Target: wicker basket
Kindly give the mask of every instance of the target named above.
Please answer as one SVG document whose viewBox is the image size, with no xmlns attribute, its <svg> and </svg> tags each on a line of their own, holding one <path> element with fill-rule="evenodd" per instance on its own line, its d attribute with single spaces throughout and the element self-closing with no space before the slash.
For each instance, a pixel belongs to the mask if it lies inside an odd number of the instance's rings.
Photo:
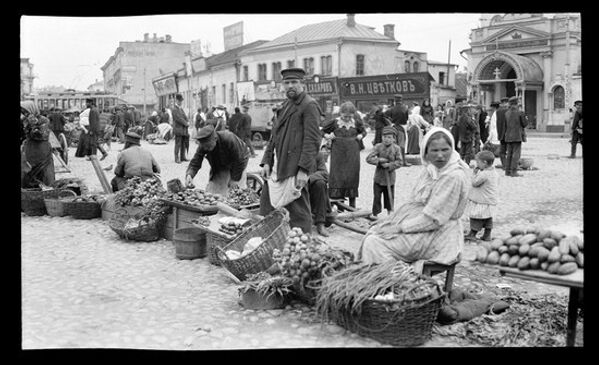
<svg viewBox="0 0 599 365">
<path fill-rule="evenodd" d="M 208 257 L 210 263 L 217 266 L 221 266 L 221 262 L 218 255 L 217 247 L 222 248 L 226 246 L 233 241 L 235 237 L 231 238 L 219 234 L 210 230 L 206 230 L 206 239 L 208 250 Z"/>
<path fill-rule="evenodd" d="M 45 215 L 47 212 L 45 203 L 43 199 L 50 198 L 58 198 L 60 192 L 65 189 L 59 189 L 43 190 L 40 188 L 23 189 L 22 187 L 21 192 L 21 208 L 24 213 L 29 216 L 38 216 Z"/>
<path fill-rule="evenodd" d="M 131 218 L 138 219 L 140 215 L 139 213 L 134 216 L 130 216 L 125 209 L 121 208 L 114 212 L 108 223 L 109 227 L 122 239 L 129 240 L 147 242 L 157 241 L 161 238 L 163 226 L 166 222 L 166 215 L 159 218 L 140 225 L 134 228 L 127 228 L 125 227 L 127 223 Z"/>
<path fill-rule="evenodd" d="M 101 209 L 101 203 L 93 201 L 91 202 L 75 202 L 71 199 L 69 200 L 65 200 L 63 204 L 67 215 L 71 215 L 74 219 L 91 219 L 101 217 L 102 210 Z"/>
<path fill-rule="evenodd" d="M 61 217 L 67 215 L 66 210 L 64 206 L 65 200 L 60 198 L 70 197 L 68 196 L 74 197 L 78 195 L 71 189 L 66 189 L 61 191 L 60 191 L 57 198 L 45 198 L 44 201 L 47 213 L 50 216 L 54 216 Z"/>
<path fill-rule="evenodd" d="M 216 247 L 221 262 L 224 267 L 240 280 L 245 280 L 247 276 L 267 269 L 273 264 L 272 253 L 275 248 L 282 249 L 286 241 L 287 235 L 289 231 L 289 213 L 285 210 L 275 210 L 259 222 L 253 225 L 224 247 Z M 262 243 L 255 249 L 246 255 L 237 259 L 230 259 L 226 258 L 225 251 L 229 249 L 234 249 L 241 252 L 244 246 L 253 237 L 262 237 Z"/>
<path fill-rule="evenodd" d="M 435 281 L 429 278 L 423 277 L 428 281 L 434 282 L 438 293 L 417 302 L 412 302 L 405 304 L 394 301 L 365 300 L 359 315 L 343 311 L 339 317 L 334 318 L 337 324 L 359 335 L 371 338 L 383 343 L 395 346 L 417 346 L 421 345 L 431 338 L 433 325 L 446 295 Z"/>
</svg>

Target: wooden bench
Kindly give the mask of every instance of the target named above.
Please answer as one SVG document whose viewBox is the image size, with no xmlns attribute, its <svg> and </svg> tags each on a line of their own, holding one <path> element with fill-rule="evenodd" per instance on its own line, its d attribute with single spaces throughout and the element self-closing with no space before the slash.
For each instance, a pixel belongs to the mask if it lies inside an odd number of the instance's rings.
<svg viewBox="0 0 599 365">
<path fill-rule="evenodd" d="M 455 266 L 461 261 L 461 256 L 458 256 L 458 258 L 452 262 L 446 265 L 428 261 L 424 263 L 423 268 L 423 275 L 431 277 L 441 273 L 446 272 L 446 278 L 444 288 L 445 292 L 448 293 L 450 292 L 453 286 L 454 277 L 455 271 Z"/>
</svg>

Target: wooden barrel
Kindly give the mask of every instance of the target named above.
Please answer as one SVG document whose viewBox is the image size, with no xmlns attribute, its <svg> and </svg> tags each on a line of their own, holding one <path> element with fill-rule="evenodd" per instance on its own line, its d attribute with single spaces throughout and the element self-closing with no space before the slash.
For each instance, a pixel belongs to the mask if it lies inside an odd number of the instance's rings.
<svg viewBox="0 0 599 365">
<path fill-rule="evenodd" d="M 176 256 L 179 259 L 193 259 L 205 257 L 207 255 L 206 242 L 206 236 L 205 232 L 197 228 L 181 228 L 176 230 L 173 236 L 173 243 L 175 244 Z"/>
</svg>

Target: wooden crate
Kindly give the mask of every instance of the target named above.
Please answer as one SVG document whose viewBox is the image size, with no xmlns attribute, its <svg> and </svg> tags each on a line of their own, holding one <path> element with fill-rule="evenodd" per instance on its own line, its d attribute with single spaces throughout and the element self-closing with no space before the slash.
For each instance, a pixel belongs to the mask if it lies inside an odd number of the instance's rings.
<svg viewBox="0 0 599 365">
<path fill-rule="evenodd" d="M 187 210 L 183 208 L 177 207 L 172 207 L 173 211 L 169 215 L 165 224 L 163 232 L 163 237 L 168 240 L 172 240 L 175 229 L 181 228 L 185 228 L 196 227 L 191 221 L 201 216 L 209 216 L 214 215 L 218 212 L 200 212 Z"/>
</svg>

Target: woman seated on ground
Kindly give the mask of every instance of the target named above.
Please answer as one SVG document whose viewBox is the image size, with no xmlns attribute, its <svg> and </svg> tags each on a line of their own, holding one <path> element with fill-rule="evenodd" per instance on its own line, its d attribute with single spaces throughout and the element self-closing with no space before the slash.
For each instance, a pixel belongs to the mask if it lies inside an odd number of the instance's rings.
<svg viewBox="0 0 599 365">
<path fill-rule="evenodd" d="M 145 180 L 155 176 L 160 172 L 160 168 L 156 161 L 150 152 L 141 148 L 140 143 L 141 136 L 132 132 L 128 132 L 125 136 L 125 144 L 123 150 L 119 154 L 117 158 L 117 165 L 114 170 L 115 176 L 110 183 L 114 192 L 123 189 L 130 178 L 138 176 Z"/>
<path fill-rule="evenodd" d="M 38 188 L 40 183 L 49 186 L 53 184 L 55 180 L 55 171 L 53 159 L 53 150 L 49 138 L 50 131 L 48 119 L 40 114 L 38 109 L 34 102 L 30 101 L 25 101 L 21 103 L 22 123 L 24 127 L 23 133 L 25 138 L 21 146 L 21 184 L 22 188 Z"/>
<path fill-rule="evenodd" d="M 463 248 L 463 227 L 460 219 L 466 207 L 470 185 L 470 169 L 460 158 L 454 147 L 453 135 L 443 128 L 433 127 L 424 137 L 422 146 L 421 157 L 425 167 L 414 188 L 408 201 L 395 212 L 380 221 L 369 230 L 363 240 L 358 257 L 365 263 L 380 263 L 391 259 L 400 260 L 413 264 L 416 271 L 421 272 L 424 261 L 432 261 L 442 264 L 448 264 L 457 258 Z"/>
</svg>

